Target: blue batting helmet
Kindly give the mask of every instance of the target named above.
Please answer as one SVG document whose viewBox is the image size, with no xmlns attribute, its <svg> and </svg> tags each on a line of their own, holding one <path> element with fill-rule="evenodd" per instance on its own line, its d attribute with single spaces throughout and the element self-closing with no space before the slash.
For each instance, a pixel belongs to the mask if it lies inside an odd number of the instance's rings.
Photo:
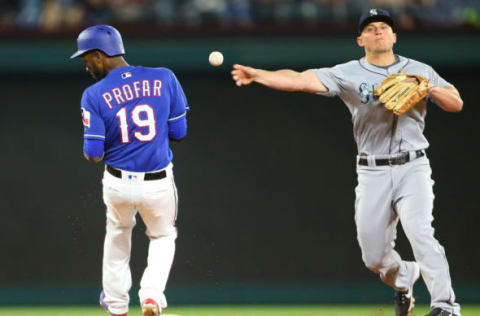
<svg viewBox="0 0 480 316">
<path fill-rule="evenodd" d="M 125 51 L 120 33 L 114 27 L 106 25 L 96 25 L 87 28 L 80 33 L 77 39 L 78 50 L 70 58 L 72 59 L 78 57 L 87 52 L 93 50 L 99 50 L 110 56 L 124 55 Z"/>
</svg>

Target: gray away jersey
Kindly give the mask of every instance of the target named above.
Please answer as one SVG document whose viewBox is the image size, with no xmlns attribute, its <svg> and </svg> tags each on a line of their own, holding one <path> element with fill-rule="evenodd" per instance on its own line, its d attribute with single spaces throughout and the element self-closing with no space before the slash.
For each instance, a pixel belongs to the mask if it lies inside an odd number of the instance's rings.
<svg viewBox="0 0 480 316">
<path fill-rule="evenodd" d="M 452 85 L 439 76 L 431 67 L 423 63 L 397 55 L 399 61 L 387 68 L 379 67 L 369 63 L 365 57 L 329 68 L 311 69 L 320 81 L 328 88 L 328 92 L 318 94 L 329 96 L 339 96 L 347 106 L 352 115 L 354 137 L 357 144 L 358 153 L 364 155 L 388 155 L 401 152 L 428 148 L 429 144 L 423 133 L 425 122 L 427 99 L 430 97 L 425 98 L 409 111 L 400 116 L 395 115 L 384 106 L 373 93 L 374 88 L 390 75 L 399 72 L 423 76 L 433 84 L 443 87 Z"/>
</svg>

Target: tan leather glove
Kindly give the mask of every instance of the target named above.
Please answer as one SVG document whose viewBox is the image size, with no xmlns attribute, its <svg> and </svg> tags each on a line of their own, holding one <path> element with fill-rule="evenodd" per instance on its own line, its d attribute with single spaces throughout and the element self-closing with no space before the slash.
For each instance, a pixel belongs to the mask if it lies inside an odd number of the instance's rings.
<svg viewBox="0 0 480 316">
<path fill-rule="evenodd" d="M 411 75 L 400 73 L 389 75 L 378 87 L 374 89 L 374 94 L 379 97 L 380 102 L 382 102 L 388 110 L 392 110 L 397 115 L 401 115 L 408 111 L 420 101 L 427 96 L 432 86 L 424 77 L 417 75 Z"/>
</svg>

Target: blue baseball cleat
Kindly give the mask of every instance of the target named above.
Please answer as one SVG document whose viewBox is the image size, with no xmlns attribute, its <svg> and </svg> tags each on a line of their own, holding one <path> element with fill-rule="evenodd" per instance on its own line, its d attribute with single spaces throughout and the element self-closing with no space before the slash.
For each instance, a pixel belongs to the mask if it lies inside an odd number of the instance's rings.
<svg viewBox="0 0 480 316">
<path fill-rule="evenodd" d="M 128 316 L 127 313 L 123 314 L 113 314 L 109 311 L 108 306 L 104 301 L 105 295 L 104 291 L 102 289 L 102 292 L 100 294 L 99 303 L 102 308 L 110 315 L 108 316 Z"/>
</svg>

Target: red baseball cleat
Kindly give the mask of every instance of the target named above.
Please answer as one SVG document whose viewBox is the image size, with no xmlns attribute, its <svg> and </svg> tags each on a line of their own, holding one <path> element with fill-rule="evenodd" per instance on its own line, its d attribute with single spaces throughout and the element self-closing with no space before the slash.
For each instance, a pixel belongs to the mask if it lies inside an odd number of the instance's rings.
<svg viewBox="0 0 480 316">
<path fill-rule="evenodd" d="M 158 305 L 156 301 L 152 299 L 145 299 L 142 304 L 142 308 L 143 316 L 159 316 L 160 314 L 160 310 Z"/>
</svg>

